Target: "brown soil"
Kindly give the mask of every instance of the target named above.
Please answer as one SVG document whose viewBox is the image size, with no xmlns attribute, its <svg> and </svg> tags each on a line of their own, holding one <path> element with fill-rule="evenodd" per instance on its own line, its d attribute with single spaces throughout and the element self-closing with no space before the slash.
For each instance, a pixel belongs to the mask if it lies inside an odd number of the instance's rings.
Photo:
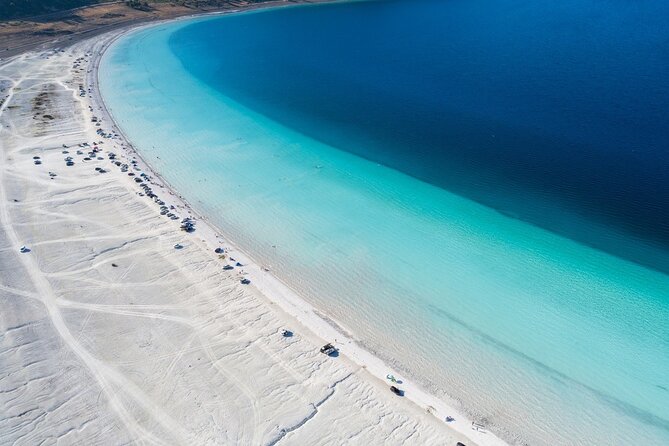
<svg viewBox="0 0 669 446">
<path fill-rule="evenodd" d="M 234 10 L 302 3 L 316 3 L 325 0 L 277 0 L 273 1 L 225 0 L 210 0 L 191 3 L 186 2 L 172 3 L 167 2 L 151 3 L 149 10 L 140 10 L 129 7 L 123 2 L 102 4 L 25 19 L 0 22 L 0 60 L 31 50 L 64 47 L 81 40 L 118 28 L 142 23 L 216 11 Z"/>
</svg>

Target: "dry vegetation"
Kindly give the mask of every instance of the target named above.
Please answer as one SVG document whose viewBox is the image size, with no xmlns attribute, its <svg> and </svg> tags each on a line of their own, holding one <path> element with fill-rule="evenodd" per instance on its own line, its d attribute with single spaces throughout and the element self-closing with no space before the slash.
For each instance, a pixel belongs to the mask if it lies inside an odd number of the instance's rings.
<svg viewBox="0 0 669 446">
<path fill-rule="evenodd" d="M 219 10 L 228 10 L 244 8 L 252 8 L 261 4 L 275 3 L 280 4 L 306 2 L 302 0 L 203 0 L 147 1 L 132 0 L 128 1 L 101 4 L 46 14 L 34 17 L 0 22 L 0 60 L 26 51 L 44 46 L 67 46 L 76 41 L 86 38 L 120 27 L 139 23 Z"/>
</svg>

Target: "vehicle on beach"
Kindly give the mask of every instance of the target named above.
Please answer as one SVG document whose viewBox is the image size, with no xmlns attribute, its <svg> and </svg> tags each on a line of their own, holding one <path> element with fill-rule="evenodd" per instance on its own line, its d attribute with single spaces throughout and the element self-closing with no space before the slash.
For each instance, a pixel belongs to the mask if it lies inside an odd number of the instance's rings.
<svg viewBox="0 0 669 446">
<path fill-rule="evenodd" d="M 337 349 L 330 343 L 329 343 L 320 348 L 320 352 L 328 356 L 332 355 L 333 353 L 337 352 Z"/>
<path fill-rule="evenodd" d="M 190 220 L 186 218 L 182 220 L 182 223 L 180 227 L 182 231 L 189 232 L 193 232 L 195 229 L 195 223 Z"/>
<path fill-rule="evenodd" d="M 390 388 L 391 392 L 398 396 L 403 396 L 404 392 L 400 389 L 395 386 L 390 386 Z"/>
</svg>

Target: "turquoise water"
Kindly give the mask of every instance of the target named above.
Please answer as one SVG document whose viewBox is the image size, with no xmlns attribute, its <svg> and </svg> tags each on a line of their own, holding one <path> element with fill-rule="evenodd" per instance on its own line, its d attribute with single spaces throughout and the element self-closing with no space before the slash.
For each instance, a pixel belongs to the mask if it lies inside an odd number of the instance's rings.
<svg viewBox="0 0 669 446">
<path fill-rule="evenodd" d="M 142 154 L 182 194 L 261 264 L 270 265 L 275 274 L 310 302 L 339 322 L 369 349 L 402 370 L 436 394 L 461 407 L 512 442 L 534 444 L 669 444 L 669 278 L 660 267 L 647 267 L 592 247 L 503 213 L 434 182 L 375 161 L 362 147 L 338 147 L 346 138 L 326 141 L 252 103 L 241 104 L 244 95 L 227 93 L 198 74 L 175 46 L 192 31 L 196 36 L 206 26 L 253 28 L 254 22 L 279 13 L 274 11 L 161 25 L 136 32 L 116 42 L 102 61 L 99 86 L 118 124 Z M 317 10 L 330 15 L 332 8 L 357 8 L 357 4 L 293 8 L 279 12 L 285 16 L 299 11 Z M 600 219 L 583 220 L 590 231 L 608 228 Z"/>
</svg>

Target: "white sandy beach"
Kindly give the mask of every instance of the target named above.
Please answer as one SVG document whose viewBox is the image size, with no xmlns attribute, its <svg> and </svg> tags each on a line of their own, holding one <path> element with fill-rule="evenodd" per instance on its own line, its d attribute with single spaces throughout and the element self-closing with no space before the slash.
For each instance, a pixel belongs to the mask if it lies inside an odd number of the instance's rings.
<svg viewBox="0 0 669 446">
<path fill-rule="evenodd" d="M 107 139 L 95 133 L 99 129 L 109 133 L 113 126 L 96 93 L 97 58 L 117 33 L 79 43 L 61 52 L 28 53 L 0 64 L 0 223 L 0 444 L 306 444 L 359 444 L 494 445 L 505 444 L 491 433 L 471 428 L 473 422 L 403 378 L 404 398 L 391 394 L 385 375 L 394 372 L 328 323 L 312 308 L 200 218 L 136 155 L 121 135 Z M 150 188 L 180 217 L 176 221 L 166 217 L 135 180 L 142 172 L 150 177 Z M 196 217 L 196 231 L 189 234 L 180 230 L 181 217 Z M 319 347 L 334 341 L 341 354 L 332 358 L 319 353 Z M 130 176 L 114 164 L 116 160 L 129 165 Z M 222 266 L 238 262 L 244 266 L 226 272 Z M 88 161 L 83 160 L 95 145 L 100 150 Z M 213 252 L 216 247 L 226 248 L 226 259 Z M 289 328 L 295 335 L 285 338 L 280 330 Z M 242 276 L 251 279 L 250 286 L 239 283 Z M 65 166 L 67 156 L 73 157 L 74 166 Z M 24 244 L 30 252 L 18 251 Z"/>
</svg>

